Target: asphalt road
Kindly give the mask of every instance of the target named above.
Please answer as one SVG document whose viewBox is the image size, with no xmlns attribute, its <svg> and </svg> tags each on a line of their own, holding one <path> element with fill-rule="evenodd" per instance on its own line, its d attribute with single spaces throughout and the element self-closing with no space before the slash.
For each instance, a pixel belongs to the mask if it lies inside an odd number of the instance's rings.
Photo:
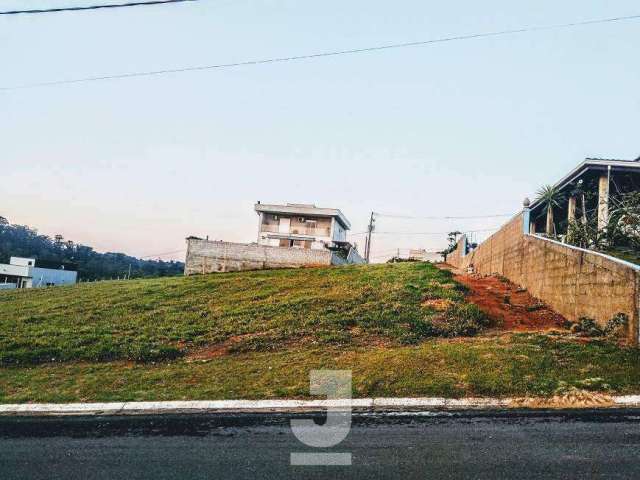
<svg viewBox="0 0 640 480">
<path fill-rule="evenodd" d="M 315 451 L 296 440 L 289 427 L 290 415 L 224 415 L 79 418 L 0 418 L 0 479 L 199 479 L 354 478 L 422 478 L 489 478 L 493 480 L 505 478 L 638 478 L 640 474 L 640 411 L 569 413 L 565 412 L 466 414 L 355 414 L 349 436 L 331 452 L 352 452 L 352 466 L 290 466 L 290 453 Z"/>
</svg>

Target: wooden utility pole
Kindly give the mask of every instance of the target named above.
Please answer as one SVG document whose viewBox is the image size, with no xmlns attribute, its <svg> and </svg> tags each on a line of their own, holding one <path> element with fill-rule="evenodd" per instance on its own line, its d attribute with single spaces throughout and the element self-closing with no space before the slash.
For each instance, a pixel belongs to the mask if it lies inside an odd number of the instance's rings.
<svg viewBox="0 0 640 480">
<path fill-rule="evenodd" d="M 369 225 L 368 226 L 368 231 L 366 244 L 365 249 L 365 257 L 366 263 L 370 263 L 371 241 L 372 237 L 372 233 L 374 229 L 374 225 L 375 221 L 374 216 L 374 212 L 371 212 Z"/>
</svg>

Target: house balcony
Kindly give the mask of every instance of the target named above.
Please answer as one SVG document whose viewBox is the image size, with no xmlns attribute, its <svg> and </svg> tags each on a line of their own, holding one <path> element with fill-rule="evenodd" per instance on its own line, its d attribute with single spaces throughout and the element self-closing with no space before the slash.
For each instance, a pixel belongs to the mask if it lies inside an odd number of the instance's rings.
<svg viewBox="0 0 640 480">
<path fill-rule="evenodd" d="M 323 228 L 297 227 L 292 227 L 286 232 L 281 232 L 278 225 L 270 225 L 263 224 L 261 227 L 261 233 L 276 233 L 296 235 L 300 235 L 318 237 L 330 237 L 330 228 Z"/>
</svg>

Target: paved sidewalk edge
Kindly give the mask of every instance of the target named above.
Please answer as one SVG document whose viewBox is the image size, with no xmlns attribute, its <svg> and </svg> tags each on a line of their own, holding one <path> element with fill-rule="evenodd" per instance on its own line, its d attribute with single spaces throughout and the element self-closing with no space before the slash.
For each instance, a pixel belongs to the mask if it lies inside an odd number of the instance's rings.
<svg viewBox="0 0 640 480">
<path fill-rule="evenodd" d="M 362 410 L 407 411 L 423 409 L 450 410 L 490 410 L 516 408 L 523 408 L 516 398 L 469 398 L 459 399 L 437 398 L 363 398 L 361 399 L 329 400 L 235 400 L 199 401 L 130 402 L 92 403 L 48 404 L 0 404 L 0 416 L 69 415 L 122 415 L 145 414 L 194 413 L 246 413 L 281 412 L 286 413 L 322 411 L 328 408 Z M 590 408 L 640 407 L 640 395 L 611 396 L 611 403 L 603 406 L 594 406 Z"/>
</svg>

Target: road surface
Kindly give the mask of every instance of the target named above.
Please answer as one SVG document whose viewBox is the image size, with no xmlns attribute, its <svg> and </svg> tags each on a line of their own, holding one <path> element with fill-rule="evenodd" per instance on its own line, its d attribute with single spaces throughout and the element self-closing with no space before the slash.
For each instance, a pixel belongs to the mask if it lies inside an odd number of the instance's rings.
<svg viewBox="0 0 640 480">
<path fill-rule="evenodd" d="M 290 418 L 307 418 L 311 415 L 177 415 L 132 417 L 0 418 L 0 479 L 128 479 L 177 479 L 380 478 L 491 478 L 640 478 L 640 412 L 618 410 L 614 412 L 568 412 L 455 414 L 354 414 L 352 428 L 347 438 L 330 452 L 351 452 L 352 466 L 290 466 L 290 453 L 314 451 L 301 444 L 290 431 Z"/>
</svg>

